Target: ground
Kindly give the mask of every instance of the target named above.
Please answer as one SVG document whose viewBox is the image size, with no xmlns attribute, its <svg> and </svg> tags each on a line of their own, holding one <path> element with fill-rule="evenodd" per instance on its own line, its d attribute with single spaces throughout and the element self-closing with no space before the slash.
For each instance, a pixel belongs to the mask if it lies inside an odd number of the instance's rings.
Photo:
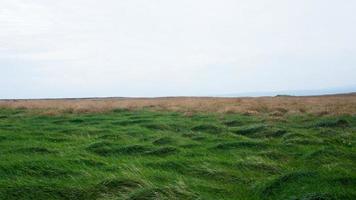
<svg viewBox="0 0 356 200">
<path fill-rule="evenodd" d="M 82 113 L 67 111 L 49 114 L 38 109 L 12 108 L 0 108 L 0 199 L 154 199 L 292 199 L 356 199 L 356 115 L 329 115 L 323 116 L 310 114 L 258 115 L 235 113 L 192 113 L 165 111 L 154 111 L 147 109 L 115 109 L 111 111 Z"/>
</svg>

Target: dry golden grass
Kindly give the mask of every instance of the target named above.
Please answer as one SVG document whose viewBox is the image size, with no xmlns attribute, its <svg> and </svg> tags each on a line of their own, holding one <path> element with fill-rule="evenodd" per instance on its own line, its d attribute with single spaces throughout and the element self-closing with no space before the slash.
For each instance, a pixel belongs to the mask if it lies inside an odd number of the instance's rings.
<svg viewBox="0 0 356 200">
<path fill-rule="evenodd" d="M 63 112 L 85 113 L 90 112 L 104 112 L 119 108 L 132 110 L 144 108 L 162 111 L 177 111 L 189 114 L 196 112 L 236 113 L 251 114 L 267 114 L 275 116 L 282 116 L 286 114 L 297 114 L 306 113 L 320 115 L 341 115 L 345 114 L 352 115 L 356 114 L 356 93 L 352 93 L 354 94 L 302 97 L 269 97 L 247 98 L 220 98 L 198 97 L 178 97 L 156 98 L 114 98 L 92 99 L 64 99 L 42 100 L 0 100 L 0 107 L 11 108 L 15 108 L 38 109 L 47 114 L 55 114 Z"/>
</svg>

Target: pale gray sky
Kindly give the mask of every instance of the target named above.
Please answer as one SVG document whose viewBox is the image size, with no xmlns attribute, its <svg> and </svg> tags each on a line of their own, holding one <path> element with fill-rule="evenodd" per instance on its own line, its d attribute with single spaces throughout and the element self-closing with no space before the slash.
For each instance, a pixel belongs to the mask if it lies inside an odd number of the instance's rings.
<svg viewBox="0 0 356 200">
<path fill-rule="evenodd" d="M 95 96 L 158 96 L 181 95 L 206 95 L 287 90 L 305 90 L 356 85 L 356 0 L 178 0 L 26 0 L 0 0 L 0 98 L 76 97 Z"/>
</svg>

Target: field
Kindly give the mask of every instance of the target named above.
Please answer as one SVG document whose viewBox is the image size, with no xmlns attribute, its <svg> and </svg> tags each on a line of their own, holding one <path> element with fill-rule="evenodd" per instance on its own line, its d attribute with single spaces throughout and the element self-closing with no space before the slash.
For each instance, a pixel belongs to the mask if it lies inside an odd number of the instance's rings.
<svg viewBox="0 0 356 200">
<path fill-rule="evenodd" d="M 34 100 L 0 101 L 0 199 L 81 199 L 85 200 L 96 199 L 212 199 L 296 199 L 356 199 L 356 95 L 342 95 L 320 97 L 230 98 L 190 98 L 57 100 Z"/>
<path fill-rule="evenodd" d="M 238 113 L 252 115 L 271 114 L 269 115 L 300 114 L 329 115 L 352 115 L 356 114 L 356 93 L 350 93 L 352 94 L 322 96 L 300 97 L 286 96 L 270 97 L 248 98 L 231 98 L 191 97 L 178 97 L 156 98 L 114 98 L 92 99 L 71 99 L 15 100 L 0 100 L 0 107 L 12 108 L 40 109 L 44 112 L 49 115 L 64 111 L 67 112 L 79 113 L 106 112 L 115 109 L 125 109 L 134 110 L 146 108 L 155 111 L 170 111 L 183 112 L 187 114 L 199 112 L 212 113 Z"/>
</svg>

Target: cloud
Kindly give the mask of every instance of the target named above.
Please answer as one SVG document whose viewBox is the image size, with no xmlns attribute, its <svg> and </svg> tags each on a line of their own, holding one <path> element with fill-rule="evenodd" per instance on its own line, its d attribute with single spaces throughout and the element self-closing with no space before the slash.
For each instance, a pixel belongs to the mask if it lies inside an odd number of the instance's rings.
<svg viewBox="0 0 356 200">
<path fill-rule="evenodd" d="M 198 95 L 233 93 L 260 90 L 309 89 L 353 84 L 356 73 L 355 60 L 356 28 L 351 24 L 356 24 L 356 16 L 353 14 L 356 4 L 353 0 L 337 1 L 306 0 L 298 1 L 287 0 L 266 1 L 260 0 L 244 1 L 228 0 L 218 1 L 214 0 L 178 1 L 160 0 L 148 1 L 140 0 L 106 1 L 92 0 L 60 1 L 38 0 L 1 0 L 0 5 L 0 71 L 5 71 L 9 68 L 18 69 L 11 75 L 17 84 L 18 95 L 30 90 L 28 82 L 39 89 L 35 96 L 26 92 L 27 97 L 36 96 L 128 96 Z M 25 74 L 37 74 L 36 82 Z M 0 83 L 4 86 L 6 79 L 0 74 Z M 2 91 L 4 97 L 14 96 Z M 307 81 L 313 77 L 321 81 Z M 50 88 L 56 88 L 59 92 L 52 92 Z"/>
</svg>

